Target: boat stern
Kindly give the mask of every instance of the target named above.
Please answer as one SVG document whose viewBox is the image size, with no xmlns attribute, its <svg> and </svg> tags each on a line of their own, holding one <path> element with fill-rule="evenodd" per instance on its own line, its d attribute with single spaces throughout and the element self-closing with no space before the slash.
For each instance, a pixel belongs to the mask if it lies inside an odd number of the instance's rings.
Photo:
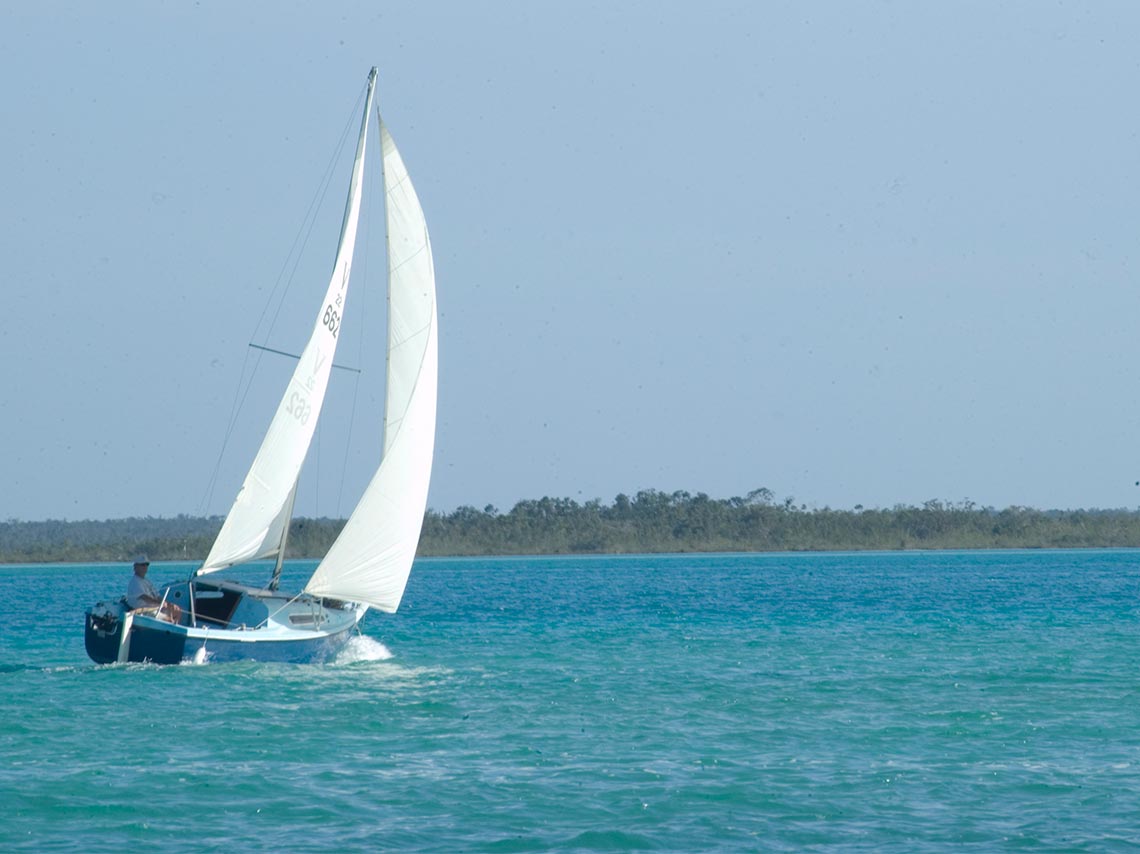
<svg viewBox="0 0 1140 854">
<path fill-rule="evenodd" d="M 176 664 L 181 662 L 185 652 L 187 631 L 185 627 L 170 624 L 157 619 L 151 614 L 129 611 L 122 602 L 111 603 L 99 602 L 85 613 L 85 646 L 89 657 L 98 664 L 133 662 L 147 662 L 157 664 Z"/>
<path fill-rule="evenodd" d="M 86 612 L 85 625 L 85 645 L 88 656 L 97 663 L 102 664 L 117 662 L 122 639 L 125 609 L 121 603 L 111 603 L 99 602 Z"/>
</svg>

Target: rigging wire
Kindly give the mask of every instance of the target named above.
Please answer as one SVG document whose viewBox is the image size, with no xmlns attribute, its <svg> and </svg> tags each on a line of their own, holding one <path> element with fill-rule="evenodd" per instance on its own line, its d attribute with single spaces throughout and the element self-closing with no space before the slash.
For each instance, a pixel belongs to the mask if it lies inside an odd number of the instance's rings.
<svg viewBox="0 0 1140 854">
<path fill-rule="evenodd" d="M 317 221 L 317 212 L 322 209 L 338 162 L 342 157 L 346 142 L 366 92 L 366 85 L 358 95 L 316 190 L 311 200 L 254 328 L 251 341 L 258 337 L 270 307 L 277 298 L 277 305 L 264 335 L 267 342 L 274 329 Z M 239 416 L 251 389 L 261 363 L 263 348 L 259 348 L 255 356 L 247 346 L 219 453 L 205 489 L 198 513 L 203 515 L 212 503 L 223 460 Z M 284 288 L 278 300 L 277 295 L 284 281 Z"/>
</svg>

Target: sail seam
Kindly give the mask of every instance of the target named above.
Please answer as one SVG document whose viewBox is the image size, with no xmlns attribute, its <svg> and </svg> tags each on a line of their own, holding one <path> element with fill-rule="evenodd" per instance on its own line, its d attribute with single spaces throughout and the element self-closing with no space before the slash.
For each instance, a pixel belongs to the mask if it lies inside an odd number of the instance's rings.
<svg viewBox="0 0 1140 854">
<path fill-rule="evenodd" d="M 429 249 L 428 243 L 422 243 L 415 252 L 399 262 L 399 263 L 391 267 L 391 273 L 394 273 L 398 271 L 407 264 L 416 259 Z"/>
<path fill-rule="evenodd" d="M 428 323 L 414 330 L 398 342 L 393 342 L 392 351 L 415 341 L 420 336 L 426 332 L 430 332 L 432 324 Z"/>
</svg>

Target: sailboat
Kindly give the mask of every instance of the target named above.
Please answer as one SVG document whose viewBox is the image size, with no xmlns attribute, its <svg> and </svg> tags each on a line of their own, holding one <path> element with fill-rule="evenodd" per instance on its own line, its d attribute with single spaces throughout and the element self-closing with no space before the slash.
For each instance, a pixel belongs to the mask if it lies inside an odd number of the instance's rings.
<svg viewBox="0 0 1140 854">
<path fill-rule="evenodd" d="M 299 476 L 322 410 L 345 307 L 360 213 L 362 182 L 377 72 L 371 69 L 335 264 L 312 331 L 247 475 L 205 561 L 185 581 L 163 589 L 161 606 L 131 609 L 125 600 L 99 602 L 86 612 L 85 644 L 89 657 L 98 663 L 258 660 L 304 663 L 330 660 L 346 644 L 369 608 L 394 613 L 401 601 L 417 547 L 425 511 L 433 455 L 437 388 L 437 317 L 432 252 L 423 212 L 401 157 L 377 109 L 385 201 L 388 265 L 388 329 L 385 409 L 379 466 L 340 534 L 301 591 L 290 595 L 278 589 Z M 216 574 L 250 562 L 276 560 L 270 581 L 263 588 L 222 579 Z"/>
</svg>

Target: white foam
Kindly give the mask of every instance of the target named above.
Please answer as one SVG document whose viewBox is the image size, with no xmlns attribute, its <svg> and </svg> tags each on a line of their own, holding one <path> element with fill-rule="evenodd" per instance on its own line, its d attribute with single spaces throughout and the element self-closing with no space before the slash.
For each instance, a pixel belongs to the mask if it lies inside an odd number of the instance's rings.
<svg viewBox="0 0 1140 854">
<path fill-rule="evenodd" d="M 392 652 L 383 644 L 370 637 L 363 635 L 356 635 L 350 639 L 343 649 L 339 652 L 335 660 L 335 664 L 350 664 L 360 662 L 383 661 L 393 658 Z"/>
<path fill-rule="evenodd" d="M 212 653 L 204 646 L 196 650 L 192 657 L 182 659 L 180 664 L 184 666 L 201 666 L 209 663 L 212 657 Z"/>
</svg>

